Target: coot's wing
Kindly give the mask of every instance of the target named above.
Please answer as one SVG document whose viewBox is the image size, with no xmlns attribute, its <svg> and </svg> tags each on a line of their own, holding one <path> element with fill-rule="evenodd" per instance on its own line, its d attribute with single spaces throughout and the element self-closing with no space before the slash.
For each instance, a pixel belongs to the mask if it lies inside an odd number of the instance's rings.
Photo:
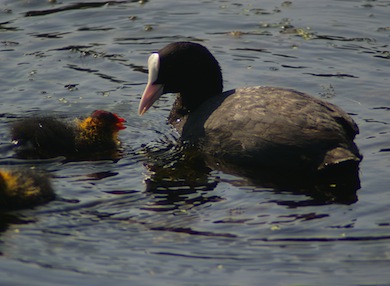
<svg viewBox="0 0 390 286">
<path fill-rule="evenodd" d="M 308 161 L 316 161 L 313 157 L 318 156 L 321 161 L 326 151 L 340 145 L 349 148 L 355 135 L 358 131 L 357 126 L 347 114 L 335 106 L 313 97 L 293 90 L 269 87 L 251 87 L 233 90 L 225 93 L 223 97 L 216 97 L 209 100 L 189 116 L 187 121 L 183 128 L 183 139 L 199 144 L 204 151 L 217 157 L 232 159 L 245 162 L 256 161 L 256 165 L 263 160 L 268 166 L 271 160 L 277 165 L 281 164 L 285 165 L 294 161 L 304 162 L 304 157 L 309 155 Z"/>
</svg>

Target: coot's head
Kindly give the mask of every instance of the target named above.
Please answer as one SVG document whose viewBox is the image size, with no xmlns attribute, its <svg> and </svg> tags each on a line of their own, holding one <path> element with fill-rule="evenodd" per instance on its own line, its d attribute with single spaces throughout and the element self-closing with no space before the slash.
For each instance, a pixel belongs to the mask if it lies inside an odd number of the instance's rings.
<svg viewBox="0 0 390 286">
<path fill-rule="evenodd" d="M 148 64 L 148 82 L 140 102 L 139 111 L 140 115 L 144 114 L 163 93 L 179 93 L 183 107 L 190 111 L 196 109 L 199 105 L 210 97 L 221 93 L 223 88 L 221 69 L 217 61 L 207 48 L 197 43 L 185 42 L 176 42 L 167 45 L 156 53 L 154 53 L 149 57 Z"/>
<path fill-rule="evenodd" d="M 116 131 L 118 131 L 126 128 L 124 125 L 125 119 L 124 119 L 113 113 L 107 111 L 101 110 L 96 110 L 90 116 L 93 121 L 109 129 Z"/>
</svg>

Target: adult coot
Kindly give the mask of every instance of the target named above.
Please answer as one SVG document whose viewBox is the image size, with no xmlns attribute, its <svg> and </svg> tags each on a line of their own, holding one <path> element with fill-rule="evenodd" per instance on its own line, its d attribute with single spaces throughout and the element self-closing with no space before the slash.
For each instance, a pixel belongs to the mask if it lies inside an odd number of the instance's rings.
<svg viewBox="0 0 390 286">
<path fill-rule="evenodd" d="M 12 210 L 33 207 L 50 201 L 54 199 L 55 195 L 49 179 L 45 173 L 28 169 L 0 169 L 0 210 Z"/>
<path fill-rule="evenodd" d="M 198 148 L 207 156 L 221 162 L 231 163 L 249 168 L 256 167 L 271 167 L 303 170 L 316 172 L 335 165 L 352 166 L 357 170 L 362 157 L 353 141 L 358 131 L 358 127 L 349 115 L 336 106 L 301 92 L 286 88 L 260 86 L 241 88 L 223 92 L 222 74 L 219 64 L 207 48 L 197 43 L 185 42 L 175 42 L 168 45 L 150 56 L 148 62 L 148 82 L 139 105 L 139 114 L 144 114 L 163 93 L 178 93 L 177 97 L 168 119 L 178 130 L 183 140 Z"/>
<path fill-rule="evenodd" d="M 23 157 L 36 157 L 43 158 L 59 156 L 82 157 L 90 156 L 89 154 L 113 151 L 117 149 L 119 143 L 118 138 L 118 132 L 126 127 L 122 124 L 125 120 L 113 113 L 102 110 L 96 110 L 88 117 L 84 119 L 77 119 L 71 122 L 67 122 L 58 118 L 50 117 L 36 117 L 28 118 L 14 122 L 11 128 L 11 133 L 13 142 L 17 147 L 17 153 Z"/>
</svg>

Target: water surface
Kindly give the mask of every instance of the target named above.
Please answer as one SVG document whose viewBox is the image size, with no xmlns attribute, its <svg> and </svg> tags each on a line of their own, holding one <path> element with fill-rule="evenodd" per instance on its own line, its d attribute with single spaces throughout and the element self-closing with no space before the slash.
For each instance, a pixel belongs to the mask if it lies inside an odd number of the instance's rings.
<svg viewBox="0 0 390 286">
<path fill-rule="evenodd" d="M 260 1 L 161 1 L 17 1 L 5 0 L 0 3 L 0 167 L 32 167 L 44 169 L 52 176 L 58 199 L 37 209 L 1 214 L 0 254 L 0 281 L 6 285 L 130 285 L 336 285 L 386 285 L 390 283 L 389 267 L 390 259 L 389 124 L 390 94 L 389 1 Z M 165 122 L 174 98 L 168 95 L 142 117 L 137 116 L 138 103 L 147 79 L 147 56 L 170 42 L 184 40 L 196 41 L 206 45 L 218 59 L 223 70 L 225 90 L 241 86 L 266 85 L 289 87 L 324 98 L 346 110 L 358 124 L 361 132 L 356 141 L 364 157 L 360 173 L 361 187 L 352 201 L 337 202 L 290 190 L 254 184 L 242 177 L 180 163 L 180 151 L 172 145 L 176 134 Z M 8 129 L 11 122 L 21 117 L 48 114 L 71 118 L 88 114 L 95 109 L 106 109 L 126 118 L 128 127 L 120 133 L 125 155 L 119 160 L 66 162 L 59 158 L 32 161 L 15 158 L 11 148 Z"/>
</svg>

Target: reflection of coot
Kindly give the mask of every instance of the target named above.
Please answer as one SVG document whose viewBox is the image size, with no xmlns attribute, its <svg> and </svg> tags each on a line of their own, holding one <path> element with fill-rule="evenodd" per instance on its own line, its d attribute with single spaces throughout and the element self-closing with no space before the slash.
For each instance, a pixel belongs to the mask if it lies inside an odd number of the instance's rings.
<svg viewBox="0 0 390 286">
<path fill-rule="evenodd" d="M 0 210 L 12 210 L 33 207 L 45 203 L 54 199 L 55 195 L 48 178 L 45 174 L 28 169 L 16 169 L 10 170 L 0 169 Z"/>
<path fill-rule="evenodd" d="M 196 206 L 221 200 L 212 192 L 218 184 L 218 180 L 209 176 L 210 169 L 205 164 L 203 159 L 195 154 L 186 151 L 179 145 L 165 137 L 164 140 L 151 142 L 143 146 L 143 153 L 147 155 L 147 160 L 144 165 L 149 170 L 149 175 L 145 180 L 147 194 L 152 194 L 153 200 L 145 209 L 159 211 L 180 209 L 185 205 L 187 209 Z"/>
<path fill-rule="evenodd" d="M 17 152 L 20 157 L 32 157 L 45 158 L 59 156 L 59 155 L 74 157 L 84 156 L 88 154 L 115 151 L 120 144 L 117 137 L 118 131 L 125 128 L 123 124 L 124 120 L 113 113 L 101 110 L 96 110 L 88 117 L 82 120 L 77 119 L 73 122 L 64 122 L 59 119 L 51 117 L 41 117 L 27 118 L 14 123 L 11 130 L 13 142 L 17 145 Z"/>
<path fill-rule="evenodd" d="M 150 56 L 148 61 L 149 79 L 140 103 L 139 113 L 144 114 L 163 93 L 179 92 L 168 120 L 180 131 L 183 140 L 197 147 L 208 159 L 212 159 L 217 167 L 227 163 L 251 169 L 255 167 L 273 167 L 277 169 L 302 170 L 315 173 L 338 166 L 351 168 L 357 172 L 361 156 L 353 140 L 359 129 L 350 116 L 334 105 L 300 92 L 289 89 L 261 86 L 236 89 L 222 93 L 222 75 L 218 62 L 205 47 L 194 43 L 181 42 L 170 44 Z"/>
</svg>

